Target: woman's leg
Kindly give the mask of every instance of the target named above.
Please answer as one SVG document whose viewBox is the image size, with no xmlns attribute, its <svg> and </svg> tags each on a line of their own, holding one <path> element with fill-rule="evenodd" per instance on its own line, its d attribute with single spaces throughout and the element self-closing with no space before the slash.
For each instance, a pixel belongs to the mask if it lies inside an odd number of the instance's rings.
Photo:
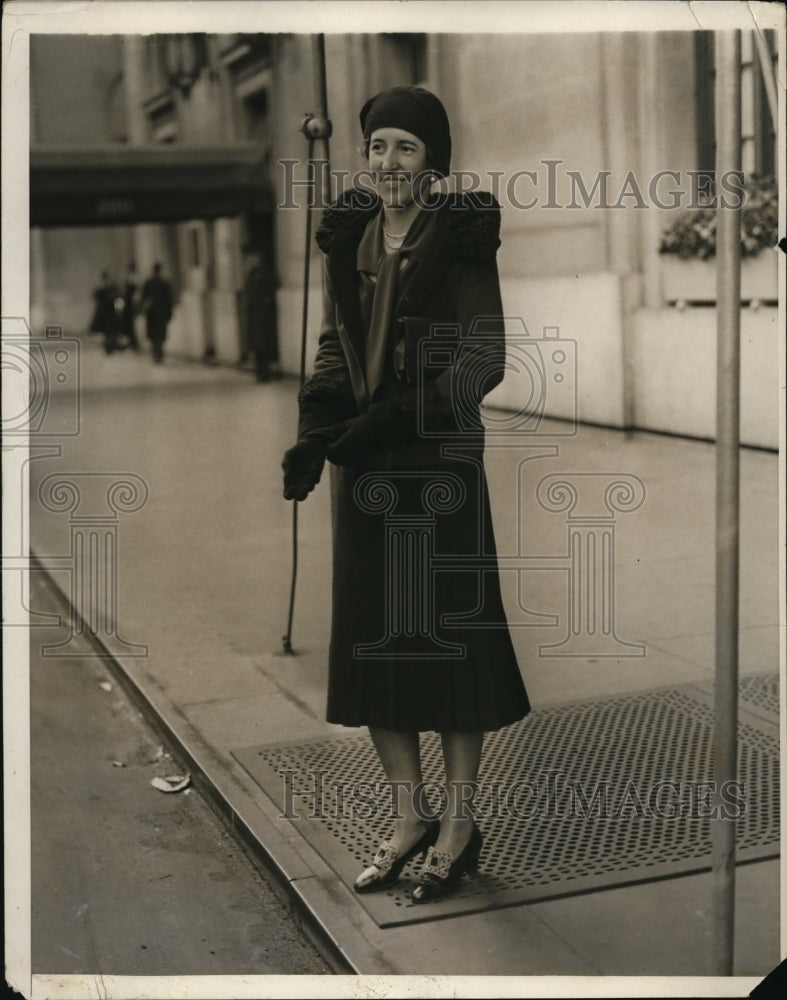
<svg viewBox="0 0 787 1000">
<path fill-rule="evenodd" d="M 393 835 L 389 838 L 399 849 L 400 853 L 404 853 L 423 836 L 426 824 L 418 811 L 420 803 L 414 799 L 414 791 L 422 781 L 419 737 L 417 732 L 401 732 L 370 726 L 369 731 L 376 750 L 388 780 L 394 784 L 394 793 L 389 801 L 394 806 L 393 813 L 402 817 L 395 820 Z"/>
<path fill-rule="evenodd" d="M 480 764 L 483 744 L 483 732 L 450 732 L 441 734 L 448 800 L 446 811 L 442 819 L 436 849 L 449 852 L 456 858 L 469 841 L 473 828 L 472 802 Z"/>
</svg>

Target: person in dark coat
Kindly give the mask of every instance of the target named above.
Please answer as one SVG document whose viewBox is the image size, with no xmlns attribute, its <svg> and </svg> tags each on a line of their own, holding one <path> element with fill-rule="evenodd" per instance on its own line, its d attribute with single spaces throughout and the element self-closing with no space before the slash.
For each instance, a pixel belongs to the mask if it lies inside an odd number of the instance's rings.
<svg viewBox="0 0 787 1000">
<path fill-rule="evenodd" d="M 167 327 L 172 315 L 173 305 L 172 289 L 170 283 L 162 277 L 162 267 L 161 263 L 155 263 L 152 276 L 145 281 L 142 291 L 142 307 L 146 315 L 147 337 L 151 342 L 154 360 L 158 363 L 162 363 L 164 355 L 163 348 L 166 337 Z"/>
<path fill-rule="evenodd" d="M 277 325 L 277 311 L 276 292 L 278 285 L 273 267 L 262 253 L 251 247 L 246 247 L 246 275 L 243 292 L 243 300 L 245 327 L 245 346 L 253 352 L 255 361 L 255 373 L 258 381 L 265 382 L 273 376 L 275 367 L 279 359 Z"/>
<path fill-rule="evenodd" d="M 90 326 L 91 332 L 100 333 L 103 338 L 103 346 L 106 353 L 111 354 L 119 349 L 119 337 L 122 327 L 122 300 L 118 286 L 114 281 L 109 270 L 102 270 L 101 275 L 101 285 L 93 292 L 94 306 L 94 311 Z"/>
<path fill-rule="evenodd" d="M 284 455 L 285 498 L 303 501 L 319 481 L 326 459 L 337 467 L 333 538 L 333 598 L 327 721 L 352 726 L 367 725 L 387 776 L 399 791 L 395 831 L 354 885 L 359 893 L 390 887 L 412 857 L 427 855 L 412 901 L 421 903 L 449 891 L 476 866 L 483 839 L 465 799 L 478 774 L 484 734 L 525 717 L 530 708 L 503 609 L 483 459 L 484 432 L 479 413 L 480 401 L 504 376 L 505 342 L 496 256 L 500 218 L 499 205 L 490 194 L 450 195 L 442 178 L 449 174 L 451 143 L 448 120 L 441 101 L 423 88 L 397 87 L 368 100 L 360 117 L 374 190 L 350 189 L 325 215 L 316 238 L 326 256 L 323 323 L 313 373 L 300 390 L 299 441 Z M 422 730 L 441 733 L 448 805 L 440 822 L 425 815 L 417 793 L 422 778 L 418 735 Z"/>
<path fill-rule="evenodd" d="M 122 331 L 128 342 L 128 344 L 136 353 L 140 350 L 135 328 L 135 321 L 138 303 L 137 297 L 138 287 L 135 262 L 129 262 L 123 297 Z"/>
</svg>

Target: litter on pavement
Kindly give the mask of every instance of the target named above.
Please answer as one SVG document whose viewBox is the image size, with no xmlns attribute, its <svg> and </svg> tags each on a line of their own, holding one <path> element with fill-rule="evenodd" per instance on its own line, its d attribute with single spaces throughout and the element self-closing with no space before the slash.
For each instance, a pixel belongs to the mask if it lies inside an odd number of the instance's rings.
<svg viewBox="0 0 787 1000">
<path fill-rule="evenodd" d="M 151 780 L 151 784 L 160 791 L 167 793 L 171 793 L 178 792 L 188 787 L 191 779 L 189 774 L 183 775 L 171 775 L 163 777 L 155 777 Z"/>
</svg>

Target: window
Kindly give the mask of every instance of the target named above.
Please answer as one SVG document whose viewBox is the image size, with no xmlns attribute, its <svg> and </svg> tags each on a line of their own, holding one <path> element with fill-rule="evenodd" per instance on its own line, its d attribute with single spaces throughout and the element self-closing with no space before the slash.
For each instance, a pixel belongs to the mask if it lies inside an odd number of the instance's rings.
<svg viewBox="0 0 787 1000">
<path fill-rule="evenodd" d="M 765 72 L 769 72 L 775 77 L 777 57 L 776 32 L 768 29 L 762 33 L 766 52 L 765 59 L 771 62 L 765 69 L 754 32 L 744 31 L 741 37 L 741 68 L 742 167 L 746 175 L 776 175 L 776 154 L 774 121 L 768 101 Z M 713 32 L 698 32 L 695 36 L 695 91 L 697 130 L 697 165 L 699 170 L 712 172 L 715 168 L 715 49 Z"/>
<path fill-rule="evenodd" d="M 380 36 L 384 70 L 386 78 L 383 87 L 404 84 L 421 84 L 428 80 L 427 53 L 427 35 L 422 33 L 388 33 Z"/>
<path fill-rule="evenodd" d="M 265 145 L 269 144 L 269 105 L 268 94 L 265 88 L 254 92 L 242 99 L 241 105 L 243 110 L 244 138 Z"/>
<path fill-rule="evenodd" d="M 747 174 L 770 175 L 776 176 L 775 122 L 769 106 L 766 88 L 765 73 L 770 73 L 775 80 L 777 57 L 775 30 L 763 32 L 766 66 L 763 68 L 763 56 L 759 54 L 754 31 L 747 31 L 742 33 L 742 61 L 741 65 L 743 162 L 743 169 Z"/>
</svg>

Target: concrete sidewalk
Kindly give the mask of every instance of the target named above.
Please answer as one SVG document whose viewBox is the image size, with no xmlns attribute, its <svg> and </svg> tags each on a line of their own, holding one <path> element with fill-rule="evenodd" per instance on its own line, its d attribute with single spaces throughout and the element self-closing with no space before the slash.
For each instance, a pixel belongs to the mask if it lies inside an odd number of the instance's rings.
<svg viewBox="0 0 787 1000">
<path fill-rule="evenodd" d="M 149 493 L 109 517 L 117 544 L 117 634 L 146 655 L 118 655 L 117 664 L 130 685 L 187 754 L 201 783 L 285 884 L 340 968 L 377 975 L 711 976 L 711 874 L 692 875 L 410 925 L 380 928 L 331 868 L 231 755 L 238 748 L 347 733 L 323 721 L 330 606 L 330 502 L 325 481 L 299 510 L 300 558 L 294 640 L 297 656 L 281 656 L 289 593 L 292 507 L 281 499 L 280 460 L 296 428 L 296 384 L 290 380 L 259 385 L 247 373 L 168 359 L 162 367 L 131 353 L 106 357 L 85 339 L 82 350 L 81 433 L 60 440 L 60 456 L 31 458 L 31 547 L 45 569 L 88 619 L 90 595 L 74 589 L 68 558 L 81 512 L 51 500 L 55 479 L 82 472 L 78 489 L 106 491 L 108 479 L 139 477 Z M 565 562 L 548 562 L 566 551 L 566 516 L 532 502 L 519 517 L 515 498 L 533 495 L 538 480 L 556 474 L 584 484 L 622 476 L 644 490 L 641 505 L 615 515 L 616 633 L 625 642 L 645 644 L 646 656 L 540 657 L 539 646 L 560 639 L 560 627 L 515 628 L 514 641 L 534 708 L 713 679 L 713 595 L 714 449 L 707 443 L 581 426 L 574 437 L 553 423 L 534 440 L 543 452 L 490 448 L 487 463 L 500 554 L 537 553 L 543 564 L 527 574 L 527 610 L 566 618 Z M 741 675 L 778 671 L 778 495 L 776 454 L 745 449 L 741 456 Z M 779 962 L 779 864 L 774 859 L 738 867 L 735 974 L 751 978 L 748 989 Z M 524 612 L 516 592 L 517 573 L 503 573 L 504 596 L 513 618 Z M 72 402 L 66 393 L 53 394 L 50 417 L 66 420 Z M 38 501 L 40 487 L 50 498 L 48 510 Z"/>
</svg>

